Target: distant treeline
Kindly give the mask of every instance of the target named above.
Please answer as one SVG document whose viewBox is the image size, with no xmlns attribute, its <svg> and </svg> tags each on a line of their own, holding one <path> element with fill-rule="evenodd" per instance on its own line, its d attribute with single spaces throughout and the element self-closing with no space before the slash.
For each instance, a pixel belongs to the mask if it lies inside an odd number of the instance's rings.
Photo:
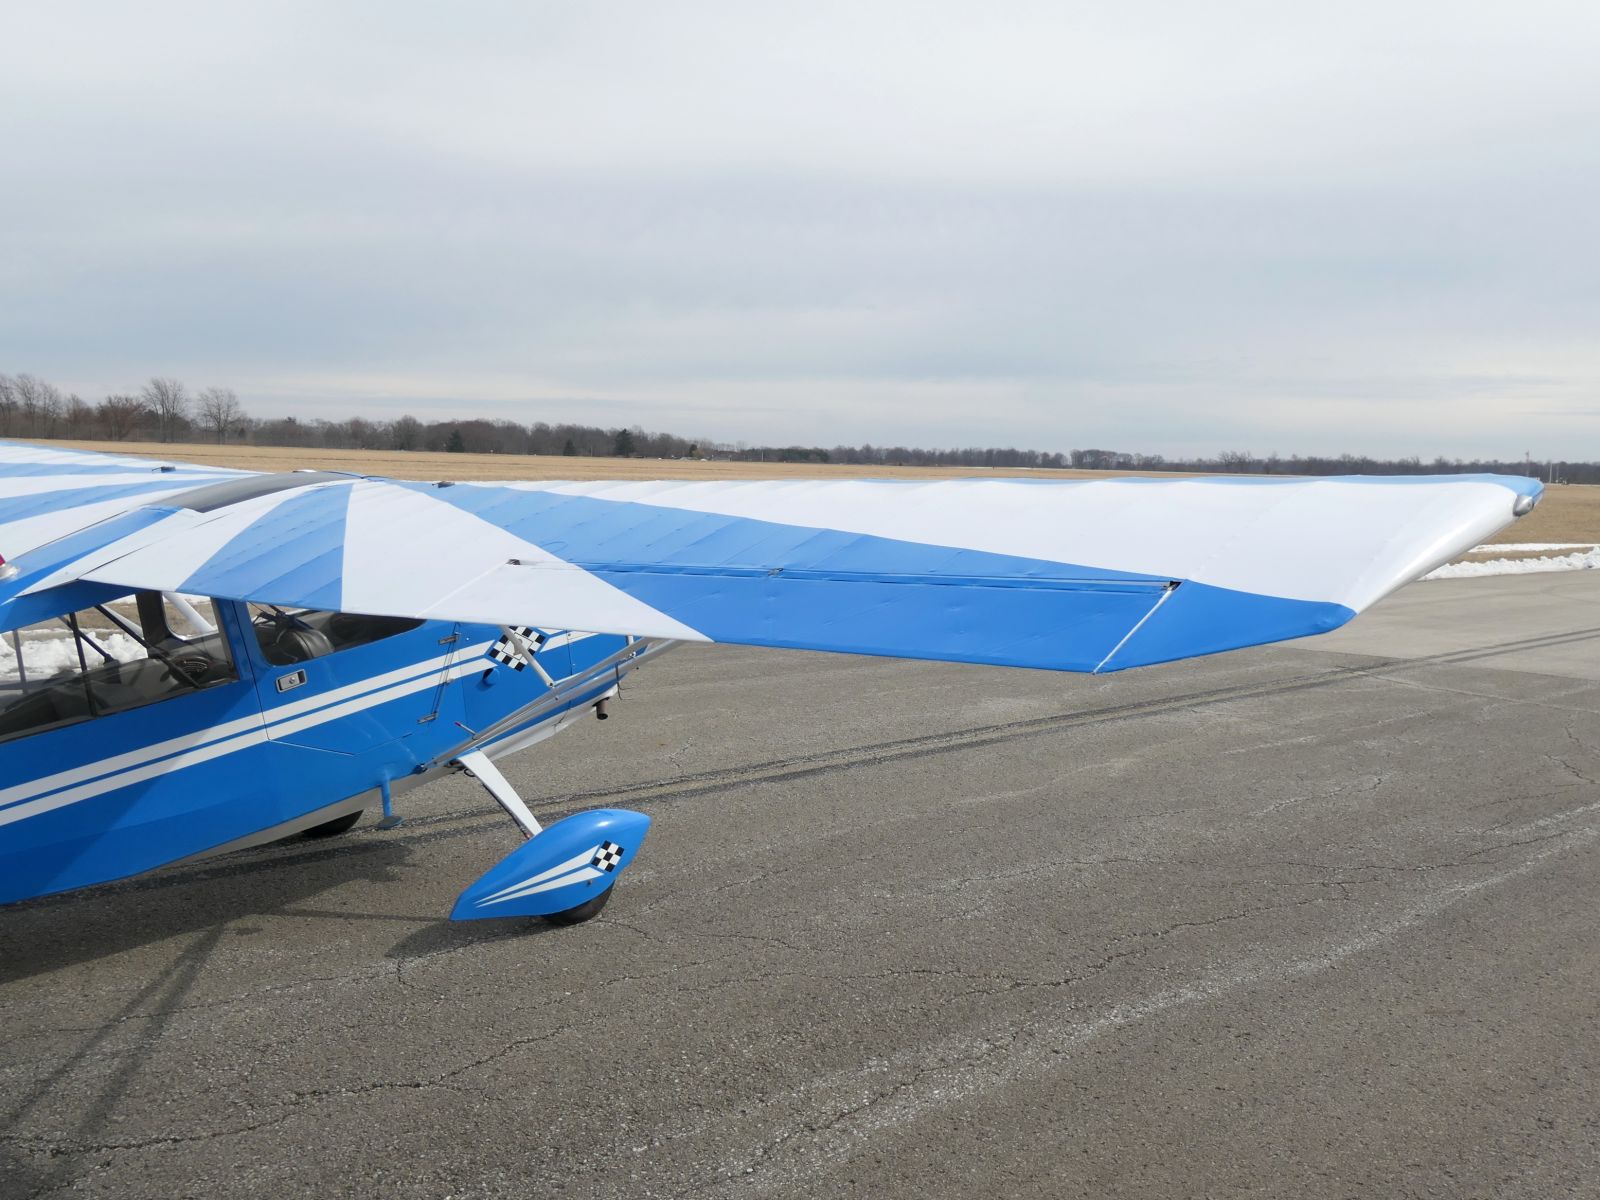
<svg viewBox="0 0 1600 1200">
<path fill-rule="evenodd" d="M 1488 472 L 1535 475 L 1569 483 L 1600 483 L 1600 462 L 1402 458 L 1390 460 L 1345 454 L 1338 457 L 1259 455 L 1233 450 L 1211 458 L 1170 459 L 1163 456 L 1091 448 L 1057 452 L 990 447 L 937 450 L 900 446 L 747 446 L 630 428 L 605 428 L 581 424 L 477 419 L 424 422 L 408 415 L 385 421 L 356 417 L 343 421 L 248 416 L 233 391 L 216 386 L 194 391 L 175 379 L 155 377 L 137 391 L 110 395 L 93 404 L 28 374 L 0 375 L 0 438 L 59 438 L 93 440 L 213 441 L 220 443 L 311 448 L 659 458 L 699 457 L 731 460 L 883 466 L 939 466 L 1302 475 Z"/>
</svg>

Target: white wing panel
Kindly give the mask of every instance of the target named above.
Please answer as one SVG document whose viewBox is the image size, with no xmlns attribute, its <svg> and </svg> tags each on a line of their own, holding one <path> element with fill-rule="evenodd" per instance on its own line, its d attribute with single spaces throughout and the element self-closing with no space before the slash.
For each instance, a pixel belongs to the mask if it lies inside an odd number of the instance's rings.
<svg viewBox="0 0 1600 1200">
<path fill-rule="evenodd" d="M 563 627 L 626 630 L 638 635 L 703 641 L 705 636 L 537 546 L 471 514 L 440 503 L 429 494 L 372 480 L 354 485 L 346 518 L 342 607 L 355 612 L 402 612 L 420 617 L 471 621 L 548 623 L 558 613 Z"/>
<path fill-rule="evenodd" d="M 895 481 L 609 482 L 503 485 L 789 524 L 810 525 L 892 539 L 1082 564 L 1102 570 L 1191 580 L 1222 588 L 1339 604 L 1357 610 L 1508 523 L 1515 496 L 1504 484 L 1467 478 L 1428 480 L 1100 480 L 1079 482 L 947 481 L 908 484 Z"/>
</svg>

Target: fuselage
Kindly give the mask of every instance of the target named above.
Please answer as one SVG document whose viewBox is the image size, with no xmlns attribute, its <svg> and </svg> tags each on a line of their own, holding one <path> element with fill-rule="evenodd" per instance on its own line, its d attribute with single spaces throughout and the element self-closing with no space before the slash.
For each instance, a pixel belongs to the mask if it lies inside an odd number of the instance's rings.
<svg viewBox="0 0 1600 1200">
<path fill-rule="evenodd" d="M 634 660 L 633 640 L 615 635 L 543 634 L 531 657 L 492 653 L 504 636 L 501 627 L 301 612 L 274 626 L 258 606 L 218 599 L 206 607 L 207 635 L 163 642 L 147 630 L 148 654 L 138 662 L 94 661 L 94 640 L 141 638 L 132 618 L 89 639 L 56 675 L 13 680 L 0 708 L 0 904 L 75 888 L 299 832 L 368 806 L 450 769 L 456 755 L 471 747 L 497 756 L 548 735 L 609 694 Z M 26 666 L 29 646 L 17 633 L 5 633 L 7 649 Z"/>
</svg>

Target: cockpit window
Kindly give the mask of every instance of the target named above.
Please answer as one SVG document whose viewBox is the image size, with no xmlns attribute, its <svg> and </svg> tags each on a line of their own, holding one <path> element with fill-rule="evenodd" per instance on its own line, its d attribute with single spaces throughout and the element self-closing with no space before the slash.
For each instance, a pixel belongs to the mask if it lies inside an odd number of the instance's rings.
<svg viewBox="0 0 1600 1200">
<path fill-rule="evenodd" d="M 303 609 L 288 609 L 270 605 L 250 603 L 251 622 L 264 657 L 272 665 L 290 665 L 366 644 L 415 629 L 424 622 L 415 619 L 384 617 Z"/>
<path fill-rule="evenodd" d="M 0 635 L 0 740 L 124 711 L 238 679 L 214 606 L 209 599 L 143 592 Z"/>
</svg>

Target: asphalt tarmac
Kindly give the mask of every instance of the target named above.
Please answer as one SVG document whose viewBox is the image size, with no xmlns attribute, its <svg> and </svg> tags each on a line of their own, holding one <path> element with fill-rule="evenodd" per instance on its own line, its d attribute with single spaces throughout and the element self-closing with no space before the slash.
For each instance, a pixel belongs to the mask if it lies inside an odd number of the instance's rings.
<svg viewBox="0 0 1600 1200">
<path fill-rule="evenodd" d="M 737 649 L 682 648 L 638 673 L 606 723 L 590 721 L 502 765 L 541 818 L 606 803 L 641 808 L 656 819 L 650 839 L 602 918 L 576 928 L 444 921 L 456 893 L 518 841 L 514 829 L 469 780 L 457 777 L 411 796 L 404 828 L 284 844 L 0 912 L 0 1194 L 118 1197 L 997 1197 L 1600 1197 L 1600 572 L 1420 583 L 1325 639 L 1100 678 Z"/>
</svg>

